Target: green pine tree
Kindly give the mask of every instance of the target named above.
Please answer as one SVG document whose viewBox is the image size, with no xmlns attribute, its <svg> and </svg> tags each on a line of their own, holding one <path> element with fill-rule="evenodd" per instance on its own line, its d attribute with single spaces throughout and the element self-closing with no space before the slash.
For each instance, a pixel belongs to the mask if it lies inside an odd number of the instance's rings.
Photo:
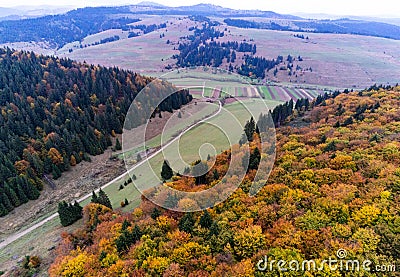
<svg viewBox="0 0 400 277">
<path fill-rule="evenodd" d="M 116 139 L 115 150 L 118 151 L 122 150 L 122 147 L 118 138 Z"/>
<path fill-rule="evenodd" d="M 21 205 L 21 204 L 20 200 L 19 200 L 17 195 L 13 189 L 11 188 L 6 184 L 5 185 L 4 190 L 11 202 L 14 207 L 17 207 Z"/>
<path fill-rule="evenodd" d="M 100 188 L 99 193 L 98 199 L 98 203 L 103 205 L 111 209 L 112 209 L 112 205 L 110 200 L 106 193 Z"/>
<path fill-rule="evenodd" d="M 164 160 L 164 162 L 162 166 L 161 176 L 165 182 L 166 179 L 167 180 L 171 179 L 173 177 L 173 173 L 172 169 L 169 164 L 168 161 Z"/>
<path fill-rule="evenodd" d="M 213 223 L 212 217 L 211 216 L 207 210 L 205 210 L 205 211 L 201 217 L 199 223 L 201 227 L 209 229 Z"/>
<path fill-rule="evenodd" d="M 1 202 L 0 205 L 0 217 L 4 216 L 8 214 L 8 212 L 5 208 Z"/>
<path fill-rule="evenodd" d="M 60 220 L 62 226 L 68 226 L 70 221 L 70 215 L 68 211 L 68 204 L 64 201 L 62 202 L 60 202 L 58 206 L 58 212 Z"/>
<path fill-rule="evenodd" d="M 98 203 L 98 197 L 95 192 L 96 191 L 92 191 L 92 194 L 91 203 Z"/>
<path fill-rule="evenodd" d="M 256 147 L 253 152 L 253 153 L 250 154 L 249 163 L 249 169 L 258 169 L 259 163 L 260 163 L 261 155 L 259 149 Z"/>
<path fill-rule="evenodd" d="M 192 234 L 195 222 L 193 215 L 193 213 L 189 212 L 187 213 L 185 213 L 185 214 L 180 220 L 178 224 L 179 230 L 183 231 L 190 234 L 191 232 Z"/>
<path fill-rule="evenodd" d="M 157 208 L 154 208 L 151 214 L 151 218 L 155 220 L 161 215 L 161 211 Z"/>
</svg>

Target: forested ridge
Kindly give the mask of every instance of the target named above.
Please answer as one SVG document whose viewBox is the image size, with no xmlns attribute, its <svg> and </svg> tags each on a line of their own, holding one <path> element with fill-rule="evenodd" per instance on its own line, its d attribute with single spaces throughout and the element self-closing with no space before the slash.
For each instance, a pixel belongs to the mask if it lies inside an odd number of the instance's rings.
<svg viewBox="0 0 400 277">
<path fill-rule="evenodd" d="M 58 255 L 49 272 L 51 276 L 154 276 L 281 276 L 276 268 L 262 272 L 257 269 L 257 263 L 267 255 L 269 260 L 300 261 L 314 259 L 318 261 L 336 258 L 336 251 L 344 248 L 347 252 L 346 260 L 372 261 L 371 269 L 378 264 L 399 264 L 400 244 L 400 87 L 384 89 L 376 86 L 366 91 L 327 94 L 313 101 L 296 103 L 294 112 L 285 112 L 293 103 L 282 105 L 275 113 L 282 126 L 277 129 L 277 146 L 275 163 L 267 183 L 255 197 L 249 197 L 248 192 L 255 170 L 250 168 L 239 189 L 224 202 L 206 211 L 184 214 L 161 209 L 144 198 L 139 208 L 128 214 L 112 211 L 103 205 L 91 204 L 84 208 L 84 226 L 77 232 L 63 236 L 63 240 L 57 251 Z M 194 178 L 174 176 L 168 185 L 178 189 L 190 191 L 207 188 L 213 181 L 220 179 L 232 157 L 239 154 L 241 146 L 237 145 L 216 156 L 214 169 L 202 179 L 203 184 L 199 186 Z M 307 271 L 308 276 L 353 276 L 359 274 L 354 271 L 332 271 L 326 266 L 320 271 Z M 257 133 L 249 146 L 254 157 L 257 147 Z M 300 270 L 285 272 L 290 276 L 305 276 L 306 272 Z M 194 205 L 195 201 L 183 198 L 178 205 Z M 363 276 L 376 276 L 376 272 L 362 272 Z"/>
<path fill-rule="evenodd" d="M 279 56 L 275 59 L 270 60 L 263 57 L 255 56 L 257 49 L 256 44 L 250 43 L 244 41 L 240 42 L 235 41 L 219 42 L 218 39 L 224 37 L 226 33 L 215 29 L 210 22 L 205 21 L 201 29 L 196 27 L 188 30 L 194 31 L 193 35 L 180 38 L 185 40 L 176 49 L 180 52 L 171 57 L 176 60 L 176 65 L 181 68 L 196 66 L 205 66 L 220 67 L 224 61 L 229 65 L 228 68 L 230 72 L 236 72 L 241 75 L 256 78 L 265 79 L 265 72 L 275 68 L 274 76 L 278 70 L 276 67 L 284 62 L 283 56 Z M 240 65 L 234 66 L 233 65 L 237 59 L 237 52 L 244 53 L 243 61 Z M 288 55 L 288 66 L 291 70 L 293 60 L 292 56 Z M 172 68 L 170 64 L 165 68 L 169 69 Z M 300 56 L 298 60 L 302 60 Z"/>
<path fill-rule="evenodd" d="M 90 160 L 89 155 L 97 155 L 103 153 L 106 148 L 111 145 L 111 137 L 122 132 L 125 116 L 134 98 L 141 89 L 152 80 L 129 71 L 77 63 L 71 60 L 37 55 L 32 52 L 18 52 L 8 49 L 0 49 L 0 150 L 0 216 L 4 216 L 16 207 L 32 199 L 37 199 L 43 186 L 41 179 L 44 174 L 50 174 L 56 179 L 65 171 L 83 160 Z M 187 91 L 182 91 L 172 95 L 161 104 L 159 109 L 163 111 L 171 111 L 191 101 L 191 97 Z M 159 85 L 160 91 L 169 92 L 176 89 L 169 84 L 162 81 Z M 154 104 L 155 98 L 150 96 L 147 103 L 141 103 L 144 107 Z M 143 123 L 147 120 L 139 113 L 135 122 Z"/>
<path fill-rule="evenodd" d="M 227 18 L 224 21 L 227 25 L 241 28 L 262 29 L 266 29 L 282 31 L 310 32 L 321 33 L 355 34 L 356 35 L 373 36 L 393 39 L 398 40 L 400 39 L 400 27 L 396 25 L 378 22 L 345 19 L 329 20 L 294 20 L 287 22 L 278 21 L 276 22 L 258 22 L 250 20 L 236 19 Z"/>
<path fill-rule="evenodd" d="M 64 14 L 56 15 L 51 15 L 35 18 L 22 19 L 17 21 L 12 20 L 0 22 L 0 42 L 3 43 L 23 41 L 27 42 L 34 41 L 38 42 L 45 41 L 49 43 L 57 48 L 61 47 L 70 42 L 79 41 L 89 35 L 98 33 L 110 29 L 118 29 L 127 28 L 128 24 L 140 21 L 139 19 L 128 18 L 129 9 L 126 7 L 88 7 L 70 11 Z"/>
</svg>

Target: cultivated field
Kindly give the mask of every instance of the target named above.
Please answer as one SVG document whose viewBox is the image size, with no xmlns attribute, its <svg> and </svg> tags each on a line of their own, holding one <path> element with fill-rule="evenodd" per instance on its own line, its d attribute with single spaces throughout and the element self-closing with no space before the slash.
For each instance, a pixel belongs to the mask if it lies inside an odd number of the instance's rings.
<svg viewBox="0 0 400 277">
<path fill-rule="evenodd" d="M 325 86 L 332 86 L 341 88 L 350 87 L 364 88 L 375 83 L 382 84 L 398 82 L 398 76 L 400 76 L 400 41 L 382 38 L 355 35 L 302 33 L 304 36 L 308 36 L 309 40 L 300 39 L 293 36 L 295 32 L 249 29 L 229 27 L 230 34 L 222 39 L 233 40 L 253 39 L 257 47 L 257 54 L 271 59 L 281 55 L 285 57 L 290 54 L 294 57 L 302 56 L 303 62 L 293 62 L 300 65 L 303 69 L 312 68 L 312 72 L 303 72 L 299 70 L 296 75 L 289 76 L 286 71 L 279 71 L 276 78 L 270 71 L 267 77 L 272 80 L 302 84 L 317 84 Z"/>
<path fill-rule="evenodd" d="M 293 37 L 297 32 L 250 29 L 244 29 L 225 25 L 222 18 L 211 18 L 222 23 L 217 29 L 224 31 L 225 36 L 216 40 L 220 42 L 229 41 L 246 41 L 257 45 L 257 55 L 272 59 L 280 55 L 287 57 L 290 53 L 295 59 L 293 63 L 295 69 L 290 76 L 285 65 L 280 68 L 275 77 L 272 70 L 267 73 L 267 79 L 274 82 L 285 83 L 306 88 L 312 85 L 319 85 L 323 89 L 365 88 L 375 84 L 396 84 L 400 75 L 400 41 L 382 38 L 355 35 L 335 34 L 300 33 L 309 40 Z M 118 29 L 114 29 L 91 35 L 79 42 L 73 42 L 57 50 L 44 43 L 23 42 L 2 45 L 17 49 L 33 50 L 39 53 L 52 54 L 94 64 L 99 64 L 107 66 L 115 66 L 154 76 L 159 76 L 168 71 L 165 67 L 176 63 L 172 56 L 179 53 L 177 49 L 181 38 L 194 33 L 188 29 L 195 26 L 200 27 L 200 23 L 191 20 L 183 16 L 164 16 L 134 15 L 142 20 L 131 25 L 142 24 L 148 25 L 166 23 L 167 27 L 138 37 L 128 38 L 129 32 Z M 80 44 L 91 44 L 115 35 L 120 36 L 120 40 L 104 44 L 79 48 Z M 237 59 L 232 65 L 240 66 L 243 60 L 243 53 L 237 52 Z M 227 69 L 229 64 L 224 61 L 221 67 Z M 251 20 L 260 21 L 265 19 L 251 18 Z M 298 56 L 302 57 L 303 61 L 297 61 Z M 73 50 L 70 54 L 69 49 Z"/>
</svg>

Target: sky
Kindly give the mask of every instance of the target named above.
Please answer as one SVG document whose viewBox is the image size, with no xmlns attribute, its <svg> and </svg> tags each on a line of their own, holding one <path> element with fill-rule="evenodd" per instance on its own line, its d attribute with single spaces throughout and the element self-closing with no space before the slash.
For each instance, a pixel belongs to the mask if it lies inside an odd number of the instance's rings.
<svg viewBox="0 0 400 277">
<path fill-rule="evenodd" d="M 274 11 L 280 13 L 323 13 L 337 15 L 372 16 L 383 17 L 396 17 L 400 18 L 400 6 L 397 0 L 355 0 L 265 0 L 248 0 L 244 1 L 234 0 L 232 1 L 222 0 L 157 0 L 155 2 L 169 6 L 184 6 L 201 3 L 209 3 L 235 9 L 256 9 L 268 11 Z M 112 1 L 108 0 L 37 0 L 33 1 L 29 0 L 18 0 L 8 1 L 0 0 L 0 7 L 9 7 L 23 5 L 65 5 L 78 7 L 91 6 L 95 6 L 114 5 L 137 4 L 143 0 L 116 0 Z"/>
</svg>

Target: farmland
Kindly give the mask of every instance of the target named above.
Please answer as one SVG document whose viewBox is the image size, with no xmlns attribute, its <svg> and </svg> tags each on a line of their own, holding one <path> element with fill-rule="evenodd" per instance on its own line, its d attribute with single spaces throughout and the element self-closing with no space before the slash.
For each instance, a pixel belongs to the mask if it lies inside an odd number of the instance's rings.
<svg viewBox="0 0 400 277">
<path fill-rule="evenodd" d="M 221 31 L 227 30 L 225 36 L 217 40 L 221 42 L 250 40 L 257 45 L 257 55 L 272 59 L 279 55 L 285 56 L 290 55 L 294 57 L 301 56 L 303 61 L 294 61 L 295 66 L 300 65 L 294 75 L 289 75 L 284 67 L 280 68 L 275 77 L 272 71 L 267 72 L 267 80 L 299 87 L 307 88 L 311 85 L 318 86 L 322 89 L 364 88 L 376 83 L 395 83 L 400 73 L 400 41 L 381 38 L 341 34 L 325 34 L 303 33 L 310 39 L 304 40 L 294 37 L 294 32 L 236 28 L 230 26 L 222 25 L 215 28 Z M 174 65 L 176 61 L 170 57 L 178 53 L 176 48 L 182 37 L 192 34 L 187 28 L 199 24 L 184 17 L 166 17 L 167 27 L 139 37 L 125 38 L 121 31 L 114 30 L 110 33 L 105 33 L 96 39 L 118 34 L 122 36 L 120 40 L 108 43 L 75 50 L 69 54 L 65 47 L 55 54 L 90 63 L 133 69 L 141 73 L 159 76 L 168 71 L 165 67 L 169 65 Z M 144 17 L 145 22 L 152 23 L 157 22 L 155 18 Z M 238 58 L 234 65 L 239 65 L 243 56 L 238 52 Z M 89 42 L 93 42 L 93 36 L 84 39 Z M 227 69 L 229 64 L 223 62 L 222 68 Z M 219 18 L 211 18 L 215 20 L 224 21 Z M 161 34 L 166 35 L 160 39 Z M 169 44 L 165 43 L 169 40 Z"/>
</svg>

